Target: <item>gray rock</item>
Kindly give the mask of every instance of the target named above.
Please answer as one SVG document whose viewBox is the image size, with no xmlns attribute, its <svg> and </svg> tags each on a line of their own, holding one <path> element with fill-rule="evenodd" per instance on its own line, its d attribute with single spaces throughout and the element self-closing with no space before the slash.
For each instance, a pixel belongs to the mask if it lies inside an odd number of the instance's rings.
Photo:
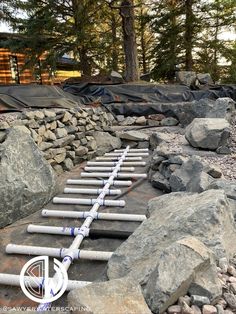
<svg viewBox="0 0 236 314">
<path fill-rule="evenodd" d="M 57 174 L 58 175 L 62 174 L 64 171 L 62 166 L 58 164 L 57 164 L 53 166 L 53 168 Z"/>
<path fill-rule="evenodd" d="M 236 200 L 236 184 L 234 182 L 223 179 L 218 179 L 220 180 L 215 180 L 211 182 L 207 189 L 219 189 L 224 190 L 228 198 L 235 200 Z"/>
<path fill-rule="evenodd" d="M 179 121 L 176 119 L 172 117 L 166 117 L 168 118 L 163 118 L 165 119 L 161 120 L 161 125 L 164 126 L 174 126 L 178 125 Z"/>
<path fill-rule="evenodd" d="M 221 146 L 216 149 L 216 153 L 225 155 L 225 154 L 229 155 L 227 154 L 231 154 L 231 151 L 229 147 L 223 146 Z"/>
<path fill-rule="evenodd" d="M 75 136 L 73 135 L 69 135 L 65 137 L 64 138 L 58 139 L 53 142 L 53 147 L 63 147 L 69 145 L 75 138 Z"/>
<path fill-rule="evenodd" d="M 139 142 L 127 140 L 122 140 L 122 146 L 120 147 L 125 148 L 128 146 L 130 146 L 130 148 L 136 148 L 138 147 L 138 143 L 142 143 L 143 142 Z"/>
<path fill-rule="evenodd" d="M 75 157 L 75 153 L 76 152 L 67 150 L 66 155 L 67 157 L 73 160 Z"/>
<path fill-rule="evenodd" d="M 198 295 L 192 295 L 191 298 L 191 302 L 194 306 L 195 305 L 199 307 L 202 307 L 204 305 L 209 305 L 210 303 L 210 302 L 209 298 L 204 296 Z"/>
<path fill-rule="evenodd" d="M 6 139 L 7 133 L 3 131 L 0 131 L 0 143 L 1 143 Z"/>
<path fill-rule="evenodd" d="M 63 163 L 63 168 L 67 171 L 71 170 L 74 166 L 73 162 L 70 158 L 66 158 Z"/>
<path fill-rule="evenodd" d="M 231 309 L 235 310 L 236 308 L 236 296 L 234 294 L 228 293 L 224 293 L 223 296 L 225 300 Z"/>
<path fill-rule="evenodd" d="M 84 308 L 84 310 L 78 311 L 75 313 L 85 313 L 85 309 L 87 308 L 86 313 L 91 314 L 113 314 L 111 313 L 120 314 L 152 314 L 144 300 L 140 286 L 129 278 L 123 278 L 121 279 L 113 280 L 105 282 L 91 284 L 82 288 L 71 291 L 68 295 L 68 303 L 70 308 Z"/>
<path fill-rule="evenodd" d="M 217 314 L 224 314 L 224 309 L 222 305 L 218 304 L 216 306 L 217 310 Z"/>
<path fill-rule="evenodd" d="M 13 127 L 13 128 L 25 133 L 28 133 L 26 134 L 31 135 L 31 132 L 26 126 L 22 125 L 17 125 Z"/>
<path fill-rule="evenodd" d="M 136 118 L 137 117 L 133 117 L 129 116 L 130 117 L 127 117 L 121 122 L 118 124 L 125 126 L 131 125 L 135 124 Z"/>
<path fill-rule="evenodd" d="M 164 250 L 160 256 L 158 265 L 151 274 L 147 283 L 145 290 L 145 298 L 152 312 L 157 313 L 163 313 L 168 307 L 176 302 L 180 296 L 186 295 L 190 286 L 199 276 L 205 275 L 206 280 L 208 280 L 206 273 L 201 270 L 210 270 L 215 276 L 217 278 L 216 266 L 214 267 L 213 261 L 214 259 L 210 250 L 200 241 L 193 237 L 187 237 L 175 242 Z M 219 281 L 214 280 L 216 285 L 217 285 L 215 297 L 221 296 L 222 291 L 221 286 Z"/>
<path fill-rule="evenodd" d="M 228 273 L 227 272 L 229 264 L 227 258 L 225 257 L 221 258 L 219 260 L 219 267 L 220 267 L 222 272 L 224 273 Z"/>
<path fill-rule="evenodd" d="M 87 145 L 87 147 L 89 150 L 89 151 L 93 150 L 93 151 L 97 149 L 97 144 L 96 140 L 90 140 Z"/>
<path fill-rule="evenodd" d="M 118 122 L 120 122 L 124 121 L 125 117 L 122 115 L 117 115 L 116 118 Z"/>
<path fill-rule="evenodd" d="M 66 110 L 62 119 L 62 123 L 66 123 L 72 119 L 72 115 L 67 111 Z"/>
<path fill-rule="evenodd" d="M 180 314 L 182 313 L 182 309 L 180 305 L 173 305 L 169 307 L 167 311 L 168 314 Z"/>
<path fill-rule="evenodd" d="M 55 156 L 54 159 L 56 162 L 56 163 L 60 164 L 61 163 L 65 160 L 66 156 L 66 152 L 62 153 L 61 153 Z"/>
<path fill-rule="evenodd" d="M 203 296 L 211 300 L 215 300 L 219 298 L 222 294 L 222 285 L 218 277 L 217 269 L 215 261 L 212 259 L 210 267 L 203 267 L 194 280 L 191 284 L 188 290 L 188 294 L 191 296 L 198 295 Z"/>
<path fill-rule="evenodd" d="M 11 129 L 8 134 L 4 143 L 0 145 L 0 200 L 0 226 L 3 227 L 38 210 L 52 198 L 56 191 L 56 180 L 53 170 L 43 157 L 30 135 L 27 134 L 16 129 Z"/>
<path fill-rule="evenodd" d="M 154 149 L 162 143 L 169 143 L 173 142 L 174 138 L 175 135 L 170 133 L 158 132 L 154 132 L 156 133 L 152 133 L 150 137 L 150 145 L 152 149 Z"/>
<path fill-rule="evenodd" d="M 201 309 L 196 305 L 192 305 L 191 308 L 193 310 L 193 314 L 201 314 Z M 221 314 L 223 314 L 222 312 Z"/>
<path fill-rule="evenodd" d="M 148 148 L 149 148 L 149 141 L 141 141 L 143 142 L 138 142 L 137 148 L 139 149 Z"/>
<path fill-rule="evenodd" d="M 210 73 L 198 73 L 197 76 L 197 80 L 198 80 L 200 84 L 205 85 L 214 84 L 214 83 L 211 77 Z"/>
<path fill-rule="evenodd" d="M 51 141 L 55 141 L 56 140 L 56 136 L 51 130 L 47 130 L 44 134 L 45 135 L 43 135 L 45 139 Z"/>
<path fill-rule="evenodd" d="M 215 150 L 221 146 L 228 146 L 228 140 L 230 135 L 229 124 L 225 119 L 213 118 L 196 118 L 186 129 L 185 137 L 191 146 L 198 148 L 208 149 L 211 150 Z"/>
<path fill-rule="evenodd" d="M 111 135 L 107 132 L 101 132 L 97 131 L 93 133 L 93 136 L 97 143 L 97 145 L 96 154 L 99 156 L 106 154 L 105 153 L 115 149 L 119 149 L 121 146 L 121 140 L 118 138 Z"/>
<path fill-rule="evenodd" d="M 227 120 L 227 121 L 231 123 L 235 115 L 235 101 L 230 98 L 226 97 L 224 98 L 219 98 L 215 101 L 214 106 L 213 104 L 207 113 L 206 111 L 206 117 L 211 118 L 223 118 Z"/>
<path fill-rule="evenodd" d="M 66 129 L 64 128 L 57 128 L 55 131 L 56 138 L 62 138 L 67 136 L 68 134 Z"/>
<path fill-rule="evenodd" d="M 200 157 L 190 157 L 182 164 L 180 168 L 173 172 L 170 177 L 169 181 L 171 189 L 174 192 L 182 191 L 195 192 L 201 192 L 207 189 L 209 185 L 213 180 L 211 176 L 204 172 L 206 167 L 204 163 L 201 161 Z"/>
<path fill-rule="evenodd" d="M 152 127 L 156 126 L 158 126 L 156 127 L 160 126 L 160 121 L 157 120 L 147 119 L 147 124 L 150 126 L 154 126 Z"/>
<path fill-rule="evenodd" d="M 218 258 L 234 254 L 236 250 L 236 237 L 232 206 L 229 202 L 223 190 L 214 191 L 210 190 L 200 194 L 186 193 L 171 193 L 150 200 L 148 204 L 148 214 L 150 218 L 143 222 L 134 232 L 114 253 L 108 263 L 108 269 L 107 274 L 110 279 L 122 277 L 128 274 L 134 278 L 144 286 L 151 274 L 155 268 L 164 249 L 173 243 L 173 242 L 190 235 L 197 238 L 214 251 Z"/>
<path fill-rule="evenodd" d="M 40 126 L 38 130 L 38 134 L 41 136 L 43 136 L 46 131 L 46 129 L 45 125 L 41 125 L 43 126 Z"/>
<path fill-rule="evenodd" d="M 64 125 L 60 120 L 57 120 L 57 126 L 60 128 L 64 128 L 65 127 L 65 123 Z"/>
<path fill-rule="evenodd" d="M 43 154 L 46 159 L 52 159 L 57 155 L 61 154 L 65 154 L 66 152 L 66 148 L 62 147 L 64 148 L 51 148 L 44 152 Z"/>
<path fill-rule="evenodd" d="M 44 109 L 44 112 L 43 110 L 45 116 L 48 117 L 52 118 L 55 117 L 56 117 L 56 113 L 54 111 L 46 109 Z"/>
<path fill-rule="evenodd" d="M 176 73 L 175 73 L 177 81 L 181 84 L 183 84 L 189 86 L 194 85 L 196 81 L 197 77 L 196 72 L 190 71 L 176 71 Z"/>
<path fill-rule="evenodd" d="M 171 190 L 170 185 L 168 181 L 161 173 L 157 172 L 152 176 L 150 181 L 151 181 L 152 186 L 166 192 L 170 192 Z"/>
<path fill-rule="evenodd" d="M 52 143 L 45 142 L 41 142 L 38 146 L 41 151 L 44 151 L 54 146 L 53 145 Z"/>
<path fill-rule="evenodd" d="M 116 134 L 119 138 L 127 140 L 136 141 L 148 141 L 149 139 L 149 135 L 145 133 L 137 131 L 125 131 L 127 132 L 123 131 L 125 132 L 117 132 L 117 134 Z"/>
<path fill-rule="evenodd" d="M 38 129 L 40 127 L 38 122 L 33 119 L 33 120 L 28 121 L 27 126 L 32 129 Z"/>
<path fill-rule="evenodd" d="M 79 147 L 75 149 L 75 155 L 78 156 L 83 156 L 88 153 L 88 148 L 83 146 L 79 146 Z"/>
<path fill-rule="evenodd" d="M 145 116 L 140 116 L 142 117 L 138 117 L 135 122 L 137 125 L 143 125 L 141 126 L 146 125 L 146 120 Z"/>
<path fill-rule="evenodd" d="M 158 170 L 161 163 L 165 160 L 166 160 L 165 157 L 157 155 L 153 155 L 152 159 L 150 161 L 150 168 L 153 170 Z"/>
<path fill-rule="evenodd" d="M 123 83 L 125 82 L 121 74 L 120 74 L 116 71 L 112 70 L 110 74 L 110 78 L 113 83 Z"/>
<path fill-rule="evenodd" d="M 209 169 L 206 170 L 207 174 L 208 174 L 212 177 L 214 178 L 218 178 L 222 177 L 222 173 L 219 167 L 214 165 L 209 165 Z"/>
</svg>

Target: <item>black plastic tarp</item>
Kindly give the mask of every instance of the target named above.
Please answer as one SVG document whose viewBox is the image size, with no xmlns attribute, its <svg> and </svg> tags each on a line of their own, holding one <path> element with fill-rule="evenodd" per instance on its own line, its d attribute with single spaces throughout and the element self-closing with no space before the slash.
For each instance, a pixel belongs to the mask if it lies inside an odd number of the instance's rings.
<svg viewBox="0 0 236 314">
<path fill-rule="evenodd" d="M 175 85 L 133 84 L 107 85 L 99 85 L 88 83 L 78 84 L 69 85 L 67 84 L 63 87 L 64 91 L 68 92 L 81 98 L 83 103 L 85 103 L 100 100 L 103 104 L 116 103 L 125 103 L 130 102 L 139 103 L 150 102 L 148 103 L 167 102 L 186 102 L 195 100 L 199 100 L 204 98 L 215 99 L 222 97 L 229 97 L 236 100 L 236 85 L 215 86 L 204 90 L 192 90 L 188 87 L 183 85 Z"/>
<path fill-rule="evenodd" d="M 0 85 L 0 107 L 3 110 L 10 109 L 17 110 L 21 110 L 25 108 L 48 108 L 53 107 L 69 108 L 76 108 L 80 104 L 79 97 L 75 97 L 69 93 L 67 93 L 57 86 L 37 85 Z"/>
</svg>

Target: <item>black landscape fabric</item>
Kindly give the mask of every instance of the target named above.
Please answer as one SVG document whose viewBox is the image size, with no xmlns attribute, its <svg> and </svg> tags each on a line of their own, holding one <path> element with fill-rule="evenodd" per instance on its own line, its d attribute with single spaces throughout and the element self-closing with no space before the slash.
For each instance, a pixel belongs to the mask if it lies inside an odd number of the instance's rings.
<svg viewBox="0 0 236 314">
<path fill-rule="evenodd" d="M 70 109 L 71 108 L 77 108 L 82 105 L 97 103 L 101 103 L 110 111 L 116 114 L 133 115 L 131 114 L 141 115 L 145 115 L 154 113 L 158 113 L 158 108 L 155 104 L 165 103 L 188 102 L 205 98 L 214 100 L 221 97 L 230 97 L 236 101 L 236 85 L 226 85 L 216 86 L 195 90 L 183 85 L 166 85 L 144 84 L 131 84 L 103 85 L 88 83 L 82 83 L 78 84 L 65 84 L 61 89 L 59 86 L 33 85 L 4 85 L 0 86 L 0 108 L 6 108 L 20 110 L 27 108 L 47 108 L 58 107 Z"/>
</svg>

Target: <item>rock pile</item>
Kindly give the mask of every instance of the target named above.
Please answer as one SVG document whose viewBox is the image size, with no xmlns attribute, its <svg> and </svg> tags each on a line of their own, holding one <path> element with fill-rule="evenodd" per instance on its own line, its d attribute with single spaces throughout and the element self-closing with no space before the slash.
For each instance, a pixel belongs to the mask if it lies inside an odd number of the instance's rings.
<svg viewBox="0 0 236 314">
<path fill-rule="evenodd" d="M 83 110 L 48 109 L 32 111 L 26 111 L 20 114 L 16 115 L 12 118 L 10 114 L 5 115 L 5 120 L 1 116 L 0 127 L 0 141 L 3 141 L 8 130 L 12 127 L 19 129 L 24 132 L 30 134 L 45 158 L 58 174 L 71 169 L 75 165 L 86 159 L 91 159 L 97 154 L 103 154 L 107 151 L 121 146 L 121 141 L 111 136 L 107 133 L 103 134 L 106 138 L 107 145 L 99 146 L 99 142 L 103 136 L 99 132 L 107 131 L 115 118 L 110 113 L 106 113 L 99 107 L 97 108 L 86 108 Z"/>
<path fill-rule="evenodd" d="M 151 114 L 151 115 L 136 117 L 138 116 L 134 116 L 124 117 L 123 115 L 119 115 L 116 117 L 118 125 L 125 126 L 135 125 L 142 126 L 148 125 L 149 126 L 175 126 L 179 124 L 179 122 L 176 118 L 172 117 L 168 117 L 162 114 Z"/>
<path fill-rule="evenodd" d="M 153 113 L 159 113 L 152 115 L 146 116 L 146 124 L 153 126 L 171 126 L 179 124 L 184 127 L 188 125 L 196 118 L 218 118 L 225 119 L 230 122 L 233 118 L 235 114 L 235 102 L 230 98 L 219 98 L 216 100 L 204 99 L 196 100 L 189 102 L 178 102 L 174 103 L 164 102 L 152 103 L 148 104 L 150 108 L 153 107 Z M 131 125 L 136 123 L 138 117 L 130 117 L 124 118 L 124 116 L 117 116 L 118 124 L 125 125 Z M 140 112 L 140 107 L 135 108 L 135 104 L 132 104 L 132 112 Z M 146 106 L 146 103 L 141 103 L 141 108 Z M 144 119 L 142 116 L 141 123 L 144 123 Z M 143 109 L 144 113 L 146 111 Z M 152 110 L 151 108 L 148 111 Z"/>
<path fill-rule="evenodd" d="M 220 296 L 213 301 L 211 301 L 208 297 L 200 295 L 184 295 L 179 298 L 177 303 L 168 307 L 167 312 L 169 314 L 179 314 L 183 313 L 190 314 L 234 314 L 236 307 L 236 278 L 235 259 L 231 259 L 229 263 L 226 258 L 221 258 L 218 262 L 217 272 L 217 276 L 220 282 L 222 293 Z"/>
</svg>

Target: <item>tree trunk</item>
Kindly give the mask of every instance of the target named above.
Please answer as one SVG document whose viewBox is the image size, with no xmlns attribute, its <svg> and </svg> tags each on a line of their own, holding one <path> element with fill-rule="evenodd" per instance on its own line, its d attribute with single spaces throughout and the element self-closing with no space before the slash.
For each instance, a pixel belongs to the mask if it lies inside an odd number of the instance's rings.
<svg viewBox="0 0 236 314">
<path fill-rule="evenodd" d="M 144 35 L 144 31 L 142 29 L 141 31 L 141 42 L 142 56 L 142 60 L 143 74 L 147 73 L 147 67 L 146 52 L 146 48 Z"/>
<path fill-rule="evenodd" d="M 212 77 L 214 82 L 215 82 L 219 79 L 218 68 L 218 43 L 219 25 L 219 13 L 220 15 L 219 8 L 219 2 L 218 0 L 216 1 L 217 7 L 216 18 L 214 19 L 216 19 L 215 23 L 216 23 L 215 27 L 214 40 L 214 47 L 213 62 Z"/>
<path fill-rule="evenodd" d="M 136 38 L 135 32 L 134 21 L 134 7 L 133 0 L 125 0 L 121 2 L 120 10 L 120 14 L 122 18 L 123 35 L 124 41 L 125 65 L 126 63 L 126 80 L 129 81 L 135 81 L 139 80 L 139 69 L 138 58 Z"/>
<path fill-rule="evenodd" d="M 148 72 L 147 67 L 147 56 L 146 58 L 147 53 L 146 49 L 145 34 L 146 24 L 144 20 L 143 9 L 143 7 L 141 7 L 140 18 L 141 16 L 140 33 L 140 39 L 142 54 L 142 62 L 143 74 L 147 73 Z"/>
<path fill-rule="evenodd" d="M 111 19 L 112 31 L 112 61 L 111 66 L 112 64 L 112 70 L 117 71 L 118 71 L 118 56 L 117 39 L 117 30 L 116 32 L 117 27 L 116 18 L 114 14 L 112 13 Z"/>
<path fill-rule="evenodd" d="M 186 71 L 192 71 L 193 67 L 193 59 L 192 55 L 193 43 L 193 31 L 194 27 L 193 24 L 194 20 L 193 7 L 193 0 L 186 0 L 185 3 L 185 12 L 186 16 L 185 23 L 185 45 L 186 49 L 185 60 L 185 65 Z"/>
<path fill-rule="evenodd" d="M 81 47 L 83 48 L 79 49 L 80 63 L 80 70 L 81 68 L 82 75 L 91 76 L 92 72 L 91 65 L 89 59 L 87 55 L 87 52 L 85 47 Z"/>
</svg>

